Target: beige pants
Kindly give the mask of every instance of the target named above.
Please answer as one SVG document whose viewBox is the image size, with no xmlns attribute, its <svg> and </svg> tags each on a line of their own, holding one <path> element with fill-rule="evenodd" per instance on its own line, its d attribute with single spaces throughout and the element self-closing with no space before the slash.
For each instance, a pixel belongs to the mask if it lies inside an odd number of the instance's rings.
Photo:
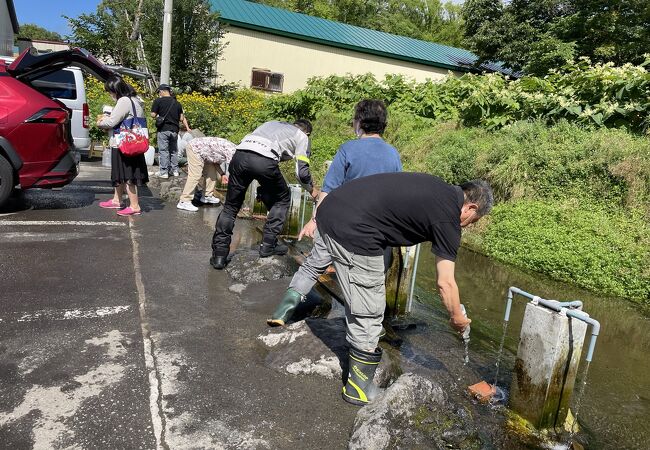
<svg viewBox="0 0 650 450">
<path fill-rule="evenodd" d="M 188 176 L 182 193 L 180 199 L 183 202 L 191 202 L 194 196 L 195 191 L 198 185 L 203 186 L 203 182 L 202 177 L 205 176 L 205 183 L 204 196 L 213 195 L 216 187 L 217 173 L 217 164 L 205 161 L 200 157 L 196 153 L 191 147 L 191 143 L 186 147 L 186 151 L 188 162 Z"/>
</svg>

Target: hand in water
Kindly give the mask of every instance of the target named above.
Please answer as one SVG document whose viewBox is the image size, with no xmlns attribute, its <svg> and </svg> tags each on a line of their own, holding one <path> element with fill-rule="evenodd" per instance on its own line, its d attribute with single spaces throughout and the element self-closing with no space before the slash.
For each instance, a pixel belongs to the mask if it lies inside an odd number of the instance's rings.
<svg viewBox="0 0 650 450">
<path fill-rule="evenodd" d="M 317 227 L 316 223 L 314 220 L 310 220 L 304 226 L 300 232 L 298 236 L 298 240 L 300 241 L 304 235 L 308 237 L 313 238 Z"/>
<path fill-rule="evenodd" d="M 460 333 L 462 333 L 465 329 L 471 322 L 471 320 L 461 313 L 453 315 L 450 319 L 450 324 L 453 329 Z"/>
</svg>

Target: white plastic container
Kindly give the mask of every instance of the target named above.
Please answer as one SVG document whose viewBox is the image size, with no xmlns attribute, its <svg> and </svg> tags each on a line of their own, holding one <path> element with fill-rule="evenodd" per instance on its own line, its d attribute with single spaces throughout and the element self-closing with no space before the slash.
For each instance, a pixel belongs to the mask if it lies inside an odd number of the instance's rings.
<svg viewBox="0 0 650 450">
<path fill-rule="evenodd" d="M 144 153 L 145 157 L 146 165 L 149 166 L 153 166 L 154 164 L 155 149 L 153 146 L 149 146 L 148 150 Z"/>
<path fill-rule="evenodd" d="M 111 149 L 110 147 L 106 147 L 103 151 L 102 156 L 102 166 L 110 168 L 111 166 Z"/>
</svg>

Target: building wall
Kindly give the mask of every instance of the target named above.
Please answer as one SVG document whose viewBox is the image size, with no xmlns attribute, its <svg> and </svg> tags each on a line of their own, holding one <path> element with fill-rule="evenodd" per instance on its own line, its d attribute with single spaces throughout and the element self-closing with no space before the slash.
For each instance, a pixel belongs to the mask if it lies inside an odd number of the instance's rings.
<svg viewBox="0 0 650 450">
<path fill-rule="evenodd" d="M 26 48 L 33 47 L 40 53 L 46 53 L 60 51 L 69 49 L 69 45 L 62 42 L 48 41 L 42 40 L 18 39 L 18 45 L 20 52 L 24 51 Z"/>
<path fill-rule="evenodd" d="M 14 35 L 12 23 L 6 0 L 0 0 L 0 56 L 13 56 L 13 47 Z"/>
<path fill-rule="evenodd" d="M 427 79 L 443 79 L 450 71 L 429 66 L 322 45 L 232 26 L 228 26 L 228 31 L 223 40 L 228 43 L 223 54 L 223 59 L 217 63 L 217 72 L 225 82 L 237 82 L 247 87 L 251 85 L 252 68 L 261 68 L 284 74 L 283 93 L 289 93 L 304 87 L 308 79 L 315 76 L 344 75 L 348 73 L 356 75 L 371 72 L 379 79 L 383 79 L 386 74 L 402 74 L 421 82 Z"/>
</svg>

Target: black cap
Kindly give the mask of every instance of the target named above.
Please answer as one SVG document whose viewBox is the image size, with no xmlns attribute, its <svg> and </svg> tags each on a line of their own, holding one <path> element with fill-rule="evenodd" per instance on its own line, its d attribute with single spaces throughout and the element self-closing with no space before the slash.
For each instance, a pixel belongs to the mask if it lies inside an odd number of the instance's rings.
<svg viewBox="0 0 650 450">
<path fill-rule="evenodd" d="M 170 92 L 171 92 L 171 87 L 167 84 L 160 84 L 156 91 L 158 92 L 162 90 L 166 90 Z"/>
</svg>

